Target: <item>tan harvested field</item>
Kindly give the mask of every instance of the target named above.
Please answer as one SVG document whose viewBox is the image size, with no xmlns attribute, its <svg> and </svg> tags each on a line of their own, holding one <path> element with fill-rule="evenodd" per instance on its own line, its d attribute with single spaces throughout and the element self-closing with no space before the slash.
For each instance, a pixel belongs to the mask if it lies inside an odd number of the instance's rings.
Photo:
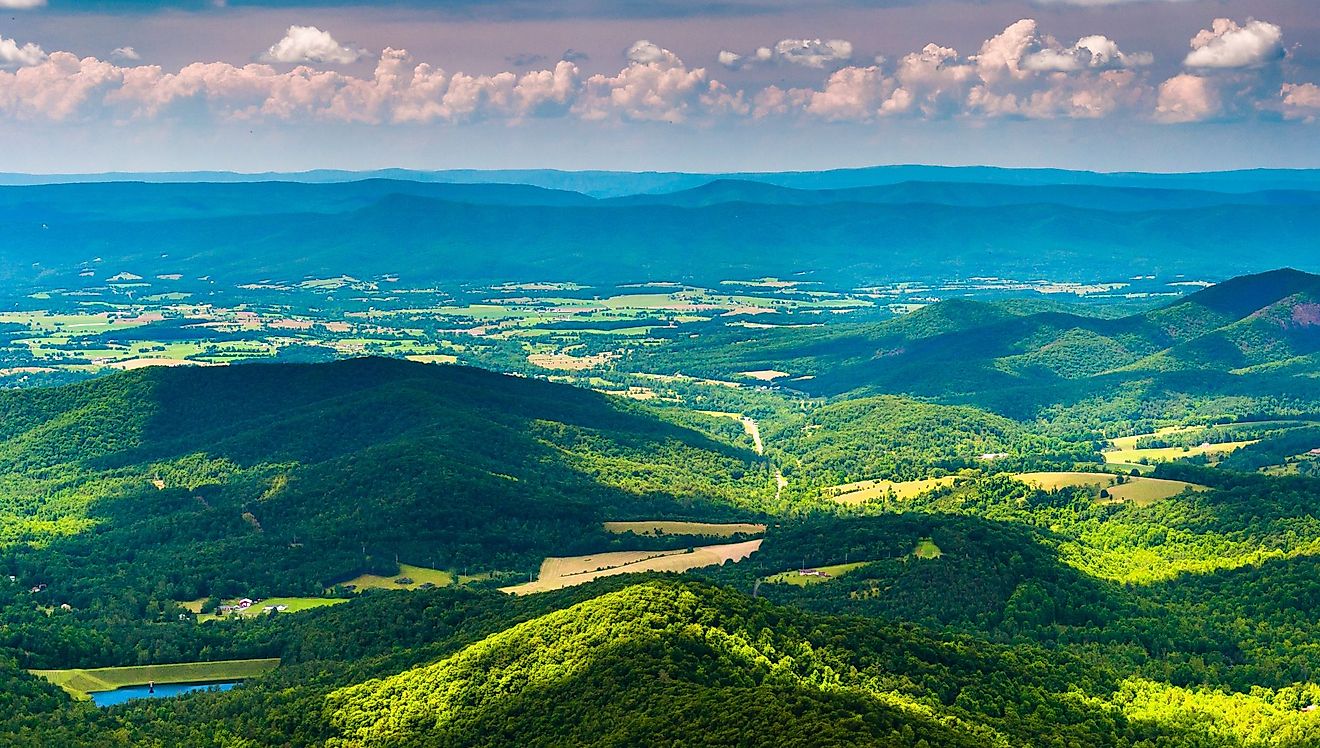
<svg viewBox="0 0 1320 748">
<path fill-rule="evenodd" d="M 1109 487 L 1110 502 L 1130 501 L 1137 505 L 1142 506 L 1175 496 L 1189 489 L 1196 493 L 1211 490 L 1206 486 L 1173 480 L 1144 477 L 1130 479 L 1126 484 Z"/>
<path fill-rule="evenodd" d="M 1103 503 L 1114 503 L 1130 501 L 1138 505 L 1144 505 L 1179 495 L 1188 489 L 1197 492 L 1209 490 L 1206 486 L 1179 481 L 1141 476 L 1127 478 L 1125 483 L 1117 484 L 1118 476 L 1105 473 L 1068 472 L 1041 472 L 1019 474 L 1012 477 L 1029 484 L 1035 485 L 1045 490 L 1055 490 L 1066 487 L 1094 487 L 1098 500 L 1100 490 L 1106 490 L 1110 496 Z"/>
<path fill-rule="evenodd" d="M 1134 448 L 1110 450 L 1103 453 L 1107 463 L 1135 463 L 1143 458 L 1149 462 L 1161 462 L 1202 455 L 1212 455 L 1225 454 L 1255 443 L 1259 440 L 1245 440 L 1241 441 L 1199 445 L 1187 448 L 1177 447 L 1138 449 Z"/>
<path fill-rule="evenodd" d="M 892 491 L 898 499 L 910 499 L 934 488 L 953 485 L 956 479 L 954 475 L 935 478 L 901 482 L 871 480 L 833 486 L 825 489 L 825 495 L 836 503 L 855 505 L 886 496 Z"/>
<path fill-rule="evenodd" d="M 691 553 L 684 549 L 672 551 L 635 551 L 602 553 L 576 557 L 548 558 L 543 562 L 539 578 L 533 582 L 500 588 L 504 592 L 511 594 L 533 594 L 583 584 L 599 578 L 618 574 L 656 571 L 667 572 L 682 572 L 692 569 L 741 561 L 760 549 L 762 539 L 738 543 L 697 547 Z"/>
<path fill-rule="evenodd" d="M 579 357 L 565 354 L 532 354 L 528 356 L 529 363 L 542 368 L 567 371 L 579 371 L 593 368 L 607 363 L 615 357 L 613 353 L 607 352 L 599 354 Z"/>
<path fill-rule="evenodd" d="M 639 535 L 695 535 L 719 537 L 727 537 L 737 534 L 756 534 L 765 532 L 766 528 L 765 524 L 747 523 L 715 523 L 657 520 L 645 521 L 613 521 L 603 523 L 605 530 L 612 533 L 621 533 L 632 532 Z"/>
<path fill-rule="evenodd" d="M 739 372 L 738 375 L 761 381 L 771 381 L 781 378 L 789 377 L 790 373 L 777 370 L 770 369 L 768 370 L 760 370 Z"/>
</svg>

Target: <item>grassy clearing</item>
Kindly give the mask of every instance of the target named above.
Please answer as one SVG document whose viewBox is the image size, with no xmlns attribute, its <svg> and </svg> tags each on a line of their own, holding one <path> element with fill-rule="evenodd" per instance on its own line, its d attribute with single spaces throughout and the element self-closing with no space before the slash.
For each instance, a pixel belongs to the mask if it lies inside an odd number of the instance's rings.
<svg viewBox="0 0 1320 748">
<path fill-rule="evenodd" d="M 1119 483 L 1119 476 L 1106 473 L 1068 472 L 1039 472 L 1016 474 L 1013 478 L 1048 491 L 1069 488 L 1090 487 L 1097 500 L 1107 503 L 1130 501 L 1138 505 L 1144 505 L 1176 496 L 1189 489 L 1197 492 L 1211 490 L 1206 486 L 1180 481 L 1139 476 L 1125 478 L 1124 483 Z M 1107 496 L 1101 497 L 1101 491 L 1107 492 Z"/>
<path fill-rule="evenodd" d="M 787 584 L 795 586 L 807 586 L 827 582 L 871 563 L 867 561 L 816 567 L 804 570 L 795 569 L 779 573 L 765 578 L 764 582 L 776 584 Z"/>
<path fill-rule="evenodd" d="M 955 475 L 935 478 L 901 482 L 870 480 L 838 485 L 824 489 L 825 496 L 840 504 L 856 505 L 887 496 L 891 493 L 901 500 L 910 499 L 938 487 L 952 486 L 956 479 Z"/>
<path fill-rule="evenodd" d="M 371 574 L 363 574 L 340 584 L 345 587 L 352 587 L 359 591 L 372 588 L 387 589 L 415 589 L 427 584 L 437 587 L 445 587 L 454 583 L 454 576 L 446 571 L 399 563 L 400 570 L 397 575 L 387 577 Z M 402 583 L 398 580 L 409 580 Z"/>
<path fill-rule="evenodd" d="M 1135 448 L 1110 450 L 1103 453 L 1106 462 L 1111 464 L 1120 463 L 1136 463 L 1142 460 L 1149 462 L 1162 462 L 1202 455 L 1217 455 L 1226 454 L 1259 441 L 1258 439 L 1214 444 L 1205 444 L 1189 447 L 1175 447 L 1139 449 Z"/>
<path fill-rule="evenodd" d="M 576 557 L 548 558 L 543 562 L 539 578 L 535 581 L 499 589 L 510 594 L 530 594 L 573 586 L 611 575 L 655 571 L 683 572 L 692 569 L 722 564 L 729 561 L 738 562 L 760 549 L 762 539 L 740 543 L 713 545 L 670 551 L 634 551 L 603 553 Z"/>
<path fill-rule="evenodd" d="M 60 670 L 30 670 L 33 674 L 47 679 L 79 698 L 85 698 L 88 693 L 146 684 L 196 683 L 241 680 L 257 676 L 275 669 L 280 663 L 279 658 L 267 658 L 194 663 Z"/>
<path fill-rule="evenodd" d="M 612 521 L 603 523 L 604 529 L 608 532 L 620 534 L 630 532 L 639 535 L 661 536 L 666 535 L 677 535 L 727 537 L 737 534 L 757 534 L 765 532 L 766 528 L 765 524 L 747 523 L 716 523 L 656 520 L 644 521 Z"/>
<path fill-rule="evenodd" d="M 918 541 L 912 552 L 912 556 L 918 559 L 928 560 L 938 558 L 942 556 L 942 551 L 936 543 L 928 538 Z"/>
<path fill-rule="evenodd" d="M 233 616 L 251 618 L 272 612 L 285 613 L 294 613 L 319 607 L 334 605 L 346 602 L 348 599 L 315 597 L 273 597 L 259 600 L 246 609 L 234 611 L 223 615 L 216 613 L 203 614 L 200 611 L 205 599 L 182 603 L 183 607 L 197 614 L 198 623 Z M 225 605 L 235 605 L 237 600 L 222 600 Z M 278 610 L 281 606 L 285 610 Z"/>
</svg>

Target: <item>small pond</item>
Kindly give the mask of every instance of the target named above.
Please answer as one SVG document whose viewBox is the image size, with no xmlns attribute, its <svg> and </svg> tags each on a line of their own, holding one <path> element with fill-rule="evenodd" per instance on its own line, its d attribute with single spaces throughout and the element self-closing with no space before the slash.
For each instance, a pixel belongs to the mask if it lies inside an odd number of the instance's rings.
<svg viewBox="0 0 1320 748">
<path fill-rule="evenodd" d="M 233 688 L 238 682 L 156 684 L 153 691 L 149 685 L 129 686 L 109 691 L 93 692 L 89 694 L 98 707 L 117 705 L 133 699 L 170 697 L 194 691 L 212 689 L 223 691 Z"/>
</svg>

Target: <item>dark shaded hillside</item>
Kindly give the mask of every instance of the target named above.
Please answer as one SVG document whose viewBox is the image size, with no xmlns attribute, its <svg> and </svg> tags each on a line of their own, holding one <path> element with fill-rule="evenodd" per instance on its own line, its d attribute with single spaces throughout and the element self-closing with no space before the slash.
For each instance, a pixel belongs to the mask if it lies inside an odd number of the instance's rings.
<svg viewBox="0 0 1320 748">
<path fill-rule="evenodd" d="M 5 566 L 31 584 L 48 583 L 49 597 L 82 608 L 145 604 L 132 589 L 183 601 L 209 595 L 320 593 L 325 586 L 367 570 L 395 573 L 397 560 L 438 567 L 527 572 L 548 555 L 602 550 L 621 542 L 603 532 L 599 522 L 628 514 L 722 516 L 746 513 L 772 491 L 765 468 L 754 454 L 660 419 L 641 407 L 576 388 L 462 368 L 366 359 L 319 365 L 257 365 L 130 372 L 57 389 L 0 393 L 0 490 Z M 105 594 L 117 587 L 126 598 Z"/>
</svg>

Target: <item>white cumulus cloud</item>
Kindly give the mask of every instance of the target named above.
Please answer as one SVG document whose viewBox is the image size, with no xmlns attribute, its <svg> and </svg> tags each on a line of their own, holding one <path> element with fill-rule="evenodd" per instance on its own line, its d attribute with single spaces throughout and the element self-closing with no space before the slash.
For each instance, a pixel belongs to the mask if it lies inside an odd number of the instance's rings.
<svg viewBox="0 0 1320 748">
<path fill-rule="evenodd" d="M 48 57 L 39 45 L 28 43 L 21 46 L 14 40 L 0 37 L 0 68 L 11 68 L 37 65 Z"/>
<path fill-rule="evenodd" d="M 29 9 L 43 7 L 47 4 L 46 0 L 0 0 L 0 8 L 7 9 Z"/>
<path fill-rule="evenodd" d="M 111 53 L 111 57 L 116 60 L 133 62 L 141 60 L 141 55 L 136 51 L 134 47 L 129 46 L 125 46 L 114 49 Z"/>
<path fill-rule="evenodd" d="M 1221 101 L 1218 89 L 1208 78 L 1189 74 L 1181 74 L 1166 81 L 1160 86 L 1156 114 L 1158 120 L 1168 123 L 1186 123 L 1204 121 L 1218 116 L 1221 110 Z"/>
<path fill-rule="evenodd" d="M 264 62 L 294 63 L 296 64 L 315 63 L 350 64 L 368 55 L 366 50 L 355 48 L 339 43 L 331 34 L 316 27 L 292 25 L 288 29 L 285 36 L 265 53 L 262 58 Z"/>
<path fill-rule="evenodd" d="M 853 46 L 850 41 L 839 39 L 818 39 L 782 39 L 772 47 L 759 47 L 753 52 L 746 55 L 727 50 L 721 50 L 718 56 L 719 63 L 727 68 L 736 69 L 755 64 L 779 62 L 817 69 L 833 67 L 847 63 L 853 56 Z"/>
<path fill-rule="evenodd" d="M 1192 52 L 1184 60 L 1186 66 L 1196 68 L 1240 68 L 1255 67 L 1282 59 L 1285 55 L 1282 29 L 1275 24 L 1253 19 L 1241 26 L 1231 19 L 1220 18 L 1213 21 L 1212 28 L 1200 31 L 1191 41 Z"/>
</svg>

